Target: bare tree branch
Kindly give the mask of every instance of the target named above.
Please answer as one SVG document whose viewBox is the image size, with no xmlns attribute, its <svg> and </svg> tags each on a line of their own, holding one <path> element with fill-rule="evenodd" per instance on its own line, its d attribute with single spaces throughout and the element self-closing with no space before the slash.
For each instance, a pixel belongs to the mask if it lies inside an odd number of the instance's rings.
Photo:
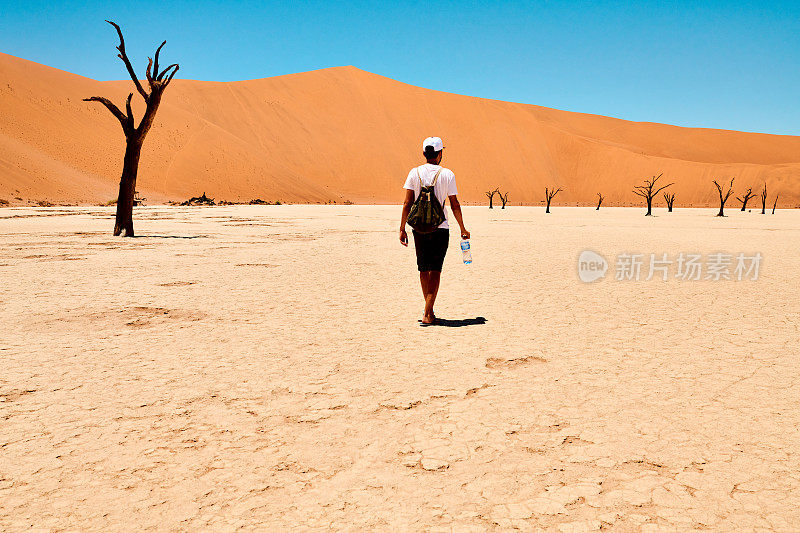
<svg viewBox="0 0 800 533">
<path fill-rule="evenodd" d="M 132 130 L 132 124 L 130 124 L 127 116 L 113 103 L 105 97 L 95 96 L 83 99 L 83 101 L 93 101 L 102 103 L 120 122 L 126 135 Z M 127 103 L 130 104 L 130 96 Z"/>
<path fill-rule="evenodd" d="M 157 75 L 159 71 L 159 57 L 161 49 L 164 47 L 167 41 L 165 39 L 157 49 L 154 58 L 153 73 L 154 71 Z"/>
<path fill-rule="evenodd" d="M 146 68 L 146 78 L 152 90 L 154 80 L 152 75 L 153 59 L 149 57 L 148 58 L 148 64 Z"/>
<path fill-rule="evenodd" d="M 175 68 L 173 72 L 169 74 L 165 81 L 165 87 L 170 84 L 178 70 L 179 70 L 179 66 L 175 63 Z"/>
<path fill-rule="evenodd" d="M 125 50 L 124 38 L 120 27 L 113 21 L 105 20 L 116 29 L 120 40 L 120 45 L 116 46 L 119 52 L 118 57 L 122 59 L 131 78 L 138 91 L 146 102 L 149 98 L 149 94 L 144 89 L 137 77 Z"/>
<path fill-rule="evenodd" d="M 132 109 L 131 104 L 133 93 L 129 93 L 126 102 L 126 108 L 127 118 L 129 126 L 132 131 L 134 128 L 134 123 L 135 123 Z"/>
<path fill-rule="evenodd" d="M 653 192 L 654 197 L 656 195 L 663 190 L 670 186 L 674 184 L 674 182 L 670 183 L 669 184 L 659 188 Z"/>
<path fill-rule="evenodd" d="M 164 82 L 164 86 L 168 85 L 170 81 L 171 81 L 175 74 L 179 69 L 179 64 L 172 64 L 167 67 L 158 75 L 157 80 Z M 173 71 L 167 75 L 167 73 L 171 68 L 172 70 L 174 66 Z"/>
<path fill-rule="evenodd" d="M 563 190 L 559 187 L 558 189 L 552 190 L 548 190 L 548 187 L 546 187 L 546 197 L 550 200 L 559 192 Z"/>
<path fill-rule="evenodd" d="M 735 178 L 733 178 L 730 183 L 729 188 L 727 192 L 723 198 L 723 188 L 715 179 L 713 182 L 717 188 L 720 195 L 721 199 L 723 199 L 723 202 L 728 200 L 727 199 L 729 198 L 733 191 L 732 186 Z"/>
</svg>

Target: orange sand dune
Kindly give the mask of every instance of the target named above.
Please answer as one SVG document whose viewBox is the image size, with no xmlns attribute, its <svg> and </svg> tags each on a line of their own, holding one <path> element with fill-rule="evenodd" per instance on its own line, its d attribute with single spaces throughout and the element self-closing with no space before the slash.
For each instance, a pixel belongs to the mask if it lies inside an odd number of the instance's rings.
<svg viewBox="0 0 800 533">
<path fill-rule="evenodd" d="M 138 189 L 152 202 L 187 198 L 204 192 L 217 199 L 245 201 L 255 198 L 293 202 L 353 201 L 359 203 L 399 202 L 407 169 L 420 161 L 420 140 L 429 135 L 442 135 L 446 145 L 446 165 L 455 171 L 463 201 L 485 202 L 484 191 L 497 186 L 510 192 L 511 203 L 539 204 L 546 184 L 564 187 L 557 203 L 593 203 L 597 192 L 603 193 L 609 206 L 638 203 L 630 188 L 644 177 L 664 172 L 665 180 L 675 181 L 676 205 L 709 205 L 717 195 L 710 180 L 736 178 L 737 193 L 750 186 L 757 190 L 767 180 L 771 196 L 779 191 L 783 207 L 800 204 L 800 137 L 745 133 L 634 122 L 513 103 L 476 98 L 418 88 L 348 66 L 257 80 L 225 83 L 177 80 L 170 86 L 141 158 Z M 16 203 L 35 201 L 94 203 L 115 198 L 124 142 L 119 124 L 101 105 L 80 100 L 93 95 L 109 96 L 121 105 L 132 86 L 129 81 L 100 82 L 0 53 L 0 198 Z M 133 108 L 140 117 L 142 105 Z"/>
</svg>

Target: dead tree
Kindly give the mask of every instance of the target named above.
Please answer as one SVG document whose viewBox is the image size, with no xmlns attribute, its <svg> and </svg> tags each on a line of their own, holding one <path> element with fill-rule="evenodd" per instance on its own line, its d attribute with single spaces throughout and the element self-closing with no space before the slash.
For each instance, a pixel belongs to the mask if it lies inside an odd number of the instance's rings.
<svg viewBox="0 0 800 533">
<path fill-rule="evenodd" d="M 732 193 L 733 191 L 732 186 L 735 178 L 732 178 L 729 186 L 727 192 L 723 193 L 723 188 L 716 180 L 712 181 L 718 190 L 720 202 L 720 210 L 716 216 L 724 217 L 724 207 L 726 202 Z"/>
<path fill-rule="evenodd" d="M 546 213 L 550 213 L 550 207 L 551 201 L 556 194 L 562 190 L 561 188 L 555 189 L 550 189 L 546 186 Z"/>
<path fill-rule="evenodd" d="M 506 194 L 504 195 L 498 191 L 500 190 L 498 188 L 497 192 L 500 197 L 502 202 L 502 206 L 501 209 L 504 209 L 507 203 L 508 199 L 508 192 L 504 193 Z"/>
<path fill-rule="evenodd" d="M 773 205 L 772 212 L 773 216 L 775 213 L 776 206 L 777 204 L 778 196 L 776 193 L 776 197 Z"/>
<path fill-rule="evenodd" d="M 640 196 L 646 200 L 647 206 L 647 211 L 646 216 L 652 216 L 652 200 L 658 193 L 675 183 L 671 183 L 657 188 L 656 185 L 657 181 L 662 177 L 663 173 L 648 180 L 645 180 L 644 185 L 636 185 L 633 190 L 634 194 Z"/>
<path fill-rule="evenodd" d="M 493 207 L 493 198 L 495 194 L 499 194 L 499 189 L 495 189 L 490 191 L 486 191 L 485 194 L 489 199 L 489 208 L 492 209 Z"/>
<path fill-rule="evenodd" d="M 597 194 L 598 198 L 598 202 L 597 205 L 596 210 L 599 210 L 603 201 L 604 198 L 601 193 L 598 192 Z"/>
<path fill-rule="evenodd" d="M 763 189 L 761 192 L 760 197 L 762 206 L 762 210 L 761 214 L 765 214 L 766 206 L 767 192 L 767 188 L 766 183 L 765 181 Z"/>
<path fill-rule="evenodd" d="M 737 197 L 736 199 L 742 203 L 742 206 L 741 211 L 745 211 L 746 210 L 746 206 L 749 200 L 754 197 L 757 196 L 752 192 L 752 188 L 748 188 L 748 189 L 744 196 L 742 197 Z"/>
<path fill-rule="evenodd" d="M 163 41 L 156 51 L 153 58 L 148 58 L 148 65 L 146 69 L 146 80 L 149 86 L 148 92 L 137 77 L 126 52 L 123 35 L 119 26 L 113 22 L 106 21 L 116 29 L 120 42 L 117 48 L 119 57 L 123 62 L 136 89 L 145 101 L 146 109 L 138 126 L 136 126 L 131 105 L 133 93 L 129 94 L 126 101 L 126 112 L 124 113 L 107 98 L 94 96 L 83 100 L 101 103 L 119 120 L 126 138 L 126 146 L 117 202 L 115 225 L 113 235 L 118 236 L 124 232 L 124 236 L 134 237 L 132 213 L 140 154 L 144 140 L 152 125 L 164 91 L 171 81 L 179 68 L 179 64 L 172 64 L 162 70 L 159 66 L 159 54 L 167 41 Z"/>
<path fill-rule="evenodd" d="M 670 194 L 664 191 L 663 196 L 667 204 L 668 209 L 668 213 L 673 211 L 673 206 L 675 197 L 674 193 Z"/>
</svg>

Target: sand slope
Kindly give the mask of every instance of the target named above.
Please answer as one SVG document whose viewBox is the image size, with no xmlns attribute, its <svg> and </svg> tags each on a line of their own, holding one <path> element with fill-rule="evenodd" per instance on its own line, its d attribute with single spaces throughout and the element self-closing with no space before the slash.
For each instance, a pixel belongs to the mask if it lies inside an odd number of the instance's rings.
<svg viewBox="0 0 800 533">
<path fill-rule="evenodd" d="M 176 80 L 169 89 L 143 153 L 138 188 L 152 200 L 180 199 L 206 192 L 217 199 L 248 200 L 258 198 L 296 202 L 345 201 L 376 203 L 399 202 L 399 188 L 410 166 L 418 162 L 421 137 L 440 134 L 448 144 L 446 165 L 456 172 L 464 201 L 484 202 L 483 191 L 498 186 L 511 192 L 512 203 L 540 203 L 544 185 L 554 184 L 565 188 L 559 203 L 592 203 L 601 191 L 609 205 L 636 203 L 630 185 L 649 175 L 662 172 L 673 182 L 678 205 L 702 205 L 715 200 L 711 179 L 737 176 L 739 192 L 746 186 L 757 188 L 767 179 L 771 193 L 780 192 L 784 207 L 800 203 L 800 137 L 745 133 L 634 122 L 421 89 L 349 66 L 257 80 L 225 83 Z M 0 198 L 12 201 L 95 202 L 113 198 L 120 170 L 123 147 L 121 128 L 101 105 L 82 102 L 83 97 L 105 94 L 121 104 L 132 89 L 130 82 L 99 82 L 0 53 Z"/>
</svg>

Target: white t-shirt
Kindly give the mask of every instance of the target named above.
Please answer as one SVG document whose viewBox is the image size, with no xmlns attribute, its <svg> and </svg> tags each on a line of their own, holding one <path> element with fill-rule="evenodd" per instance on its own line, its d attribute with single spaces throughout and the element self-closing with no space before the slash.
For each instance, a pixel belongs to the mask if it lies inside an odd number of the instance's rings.
<svg viewBox="0 0 800 533">
<path fill-rule="evenodd" d="M 421 189 L 421 185 L 420 178 L 424 186 L 430 186 L 437 172 L 442 169 L 434 188 L 435 195 L 443 207 L 445 215 L 445 221 L 438 227 L 444 229 L 449 229 L 447 210 L 445 207 L 445 203 L 448 197 L 457 194 L 456 182 L 454 173 L 450 170 L 434 164 L 427 163 L 421 166 L 413 168 L 409 173 L 403 188 L 415 191 L 415 200 L 419 196 Z M 417 173 L 419 169 L 419 178 Z"/>
</svg>

